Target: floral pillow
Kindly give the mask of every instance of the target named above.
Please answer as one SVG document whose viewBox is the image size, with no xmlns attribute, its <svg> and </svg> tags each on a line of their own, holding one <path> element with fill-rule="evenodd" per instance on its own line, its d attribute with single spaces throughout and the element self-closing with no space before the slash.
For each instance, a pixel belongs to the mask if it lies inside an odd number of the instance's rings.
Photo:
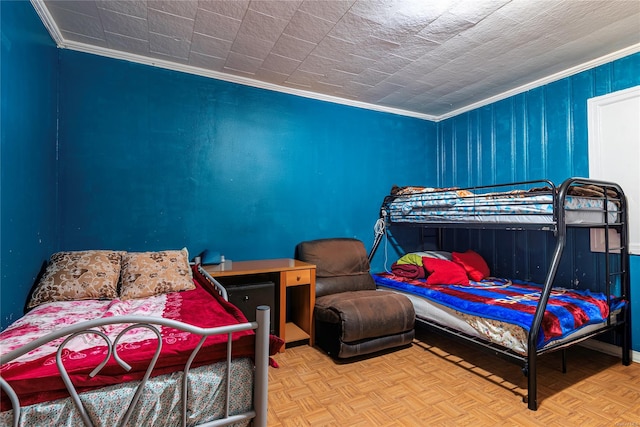
<svg viewBox="0 0 640 427">
<path fill-rule="evenodd" d="M 154 252 L 128 252 L 122 255 L 122 263 L 120 298 L 124 300 L 146 297 L 164 293 L 195 289 L 190 266 L 188 260 L 188 253 L 186 249 Z"/>
<path fill-rule="evenodd" d="M 60 301 L 95 299 L 112 299 L 117 297 L 117 288 L 120 271 L 121 258 L 122 252 L 106 250 L 90 250 L 84 251 L 59 252 L 52 255 L 47 266 L 44 274 L 31 295 L 27 308 L 30 309 L 44 303 Z"/>
</svg>

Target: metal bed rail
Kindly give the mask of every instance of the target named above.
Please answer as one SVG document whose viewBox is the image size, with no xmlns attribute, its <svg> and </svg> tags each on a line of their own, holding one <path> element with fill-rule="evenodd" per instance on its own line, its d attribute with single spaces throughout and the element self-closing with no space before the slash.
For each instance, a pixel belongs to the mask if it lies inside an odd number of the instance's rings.
<svg viewBox="0 0 640 427">
<path fill-rule="evenodd" d="M 209 328 L 202 328 L 174 320 L 147 316 L 121 316 L 85 321 L 48 334 L 4 355 L 1 361 L 3 365 L 11 362 L 44 344 L 61 338 L 65 338 L 58 348 L 56 355 L 56 365 L 67 390 L 85 426 L 90 427 L 94 425 L 62 361 L 62 353 L 69 342 L 74 339 L 82 339 L 91 336 L 103 341 L 107 348 L 107 354 L 101 363 L 90 372 L 91 377 L 96 376 L 112 357 L 125 372 L 132 368 L 118 356 L 118 344 L 123 336 L 132 329 L 143 328 L 150 330 L 156 337 L 158 345 L 146 371 L 135 392 L 120 425 L 127 425 L 130 418 L 159 357 L 162 346 L 162 327 L 168 327 L 191 333 L 200 337 L 199 343 L 192 351 L 183 369 L 181 390 L 182 402 L 182 427 L 187 425 L 187 399 L 188 395 L 187 376 L 194 360 L 207 337 L 215 335 L 227 335 L 226 353 L 225 402 L 225 413 L 223 418 L 207 422 L 200 425 L 209 427 L 229 425 L 244 420 L 253 420 L 253 426 L 266 427 L 267 415 L 267 399 L 269 352 L 270 308 L 266 306 L 259 306 L 256 311 L 256 321 L 232 325 Z M 232 333 L 255 329 L 255 362 L 253 398 L 253 409 L 241 414 L 229 414 L 232 352 L 233 348 Z M 7 394 L 13 409 L 13 427 L 19 426 L 21 419 L 21 407 L 19 397 L 11 386 L 4 378 L 0 377 L 0 388 Z M 102 332 L 101 327 L 123 323 L 129 325 L 115 337 L 111 337 Z"/>
<path fill-rule="evenodd" d="M 628 272 L 628 213 L 624 193 L 619 185 L 614 183 L 583 178 L 571 178 L 564 181 L 559 188 L 555 208 L 557 220 L 556 231 L 556 244 L 528 337 L 528 348 L 535 348 L 546 308 L 563 252 L 566 245 L 567 226 L 564 207 L 570 188 L 575 185 L 595 185 L 603 188 L 603 220 L 600 224 L 590 223 L 590 228 L 599 227 L 605 229 L 605 285 L 608 305 L 610 306 L 611 286 L 611 266 L 609 236 L 608 229 L 617 225 L 621 241 L 620 272 Z M 533 410 L 537 410 L 537 365 L 536 361 L 539 351 L 529 351 L 527 355 L 528 379 L 528 407 Z M 622 361 L 624 365 L 630 365 L 630 327 L 628 319 L 628 307 L 627 307 L 622 321 L 619 326 L 623 328 L 622 351 Z M 616 194 L 615 199 L 618 204 L 617 215 L 618 220 L 614 223 L 609 223 L 607 189 L 614 189 Z M 629 281 L 628 274 L 622 274 L 621 297 L 629 301 Z M 603 330 L 611 328 L 611 320 L 609 316 Z"/>
<path fill-rule="evenodd" d="M 392 194 L 385 197 L 381 207 L 385 217 L 391 222 L 412 223 L 432 222 L 452 227 L 469 227 L 471 223 L 480 228 L 503 228 L 502 220 L 514 218 L 518 215 L 526 218 L 528 222 L 513 221 L 513 227 L 535 229 L 548 227 L 556 221 L 548 221 L 549 213 L 537 209 L 541 198 L 546 199 L 549 206 L 554 206 L 557 189 L 550 180 L 534 180 L 513 183 L 459 188 L 447 188 L 405 187 L 392 189 Z"/>
<path fill-rule="evenodd" d="M 554 184 L 547 180 L 524 181 L 515 183 L 459 188 L 434 189 L 422 187 L 405 187 L 392 189 L 392 194 L 385 197 L 381 207 L 381 216 L 389 223 L 425 224 L 432 223 L 451 228 L 511 229 L 516 230 L 541 230 L 557 232 L 558 215 L 564 211 L 565 216 L 587 212 L 589 219 L 581 219 L 575 225 L 583 227 L 599 227 L 603 222 L 602 215 L 609 214 L 611 218 L 616 218 L 616 212 L 609 208 L 611 204 L 620 205 L 620 193 L 598 195 L 594 188 L 611 189 L 609 185 L 605 187 L 598 186 L 593 180 L 587 182 L 579 178 L 573 178 L 560 205 L 558 203 L 560 192 Z M 571 207 L 571 200 L 590 201 L 592 205 L 587 208 L 582 207 L 576 208 Z M 568 196 L 576 196 L 576 199 L 568 199 Z M 618 222 L 609 220 L 612 225 Z"/>
</svg>

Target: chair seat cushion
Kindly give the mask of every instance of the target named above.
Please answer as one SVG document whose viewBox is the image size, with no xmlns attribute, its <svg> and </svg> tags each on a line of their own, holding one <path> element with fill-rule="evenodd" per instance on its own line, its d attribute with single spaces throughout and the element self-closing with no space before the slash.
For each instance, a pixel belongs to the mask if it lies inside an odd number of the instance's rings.
<svg viewBox="0 0 640 427">
<path fill-rule="evenodd" d="M 341 342 L 353 342 L 365 339 L 379 337 L 401 333 L 413 329 L 415 322 L 415 312 L 411 301 L 405 296 L 390 291 L 364 290 L 327 295 L 317 298 L 315 306 L 315 316 L 318 321 L 342 325 Z"/>
</svg>

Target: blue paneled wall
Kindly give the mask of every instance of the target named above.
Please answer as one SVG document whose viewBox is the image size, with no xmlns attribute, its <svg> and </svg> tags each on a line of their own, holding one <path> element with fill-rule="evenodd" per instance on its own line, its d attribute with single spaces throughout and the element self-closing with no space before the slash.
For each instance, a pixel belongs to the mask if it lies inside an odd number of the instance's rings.
<svg viewBox="0 0 640 427">
<path fill-rule="evenodd" d="M 640 53 L 627 57 L 477 109 L 438 123 L 438 183 L 442 186 L 460 186 L 479 185 L 546 178 L 558 183 L 570 176 L 588 176 L 587 99 L 627 88 L 640 84 Z"/>
<path fill-rule="evenodd" d="M 439 167 L 437 181 L 440 186 L 471 186 L 546 178 L 558 184 L 570 176 L 588 176 L 587 99 L 635 86 L 640 84 L 640 54 L 635 54 L 509 98 L 438 123 L 438 149 Z M 453 239 L 459 251 L 472 247 L 492 261 L 495 274 L 506 277 L 519 277 L 539 281 L 543 278 L 550 254 L 549 239 L 537 232 L 523 233 L 463 232 L 457 232 Z M 596 262 L 584 262 L 588 255 L 588 236 L 578 235 L 582 243 L 570 245 L 558 276 L 561 285 L 570 286 L 589 277 L 595 277 L 599 272 Z M 631 269 L 632 313 L 640 313 L 640 257 L 632 256 Z M 640 349 L 640 328 L 635 328 L 634 349 Z"/>
<path fill-rule="evenodd" d="M 0 326 L 4 327 L 22 314 L 27 293 L 39 272 L 43 263 L 57 247 L 56 156 L 58 75 L 57 49 L 29 2 L 11 2 L 1 1 L 0 5 L 1 53 L 0 91 L 1 95 L 0 190 L 1 198 L 0 231 Z"/>
</svg>

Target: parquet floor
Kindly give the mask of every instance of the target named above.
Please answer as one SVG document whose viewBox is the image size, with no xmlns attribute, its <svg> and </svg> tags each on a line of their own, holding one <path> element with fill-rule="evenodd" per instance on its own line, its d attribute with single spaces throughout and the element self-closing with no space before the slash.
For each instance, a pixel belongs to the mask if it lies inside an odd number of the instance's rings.
<svg viewBox="0 0 640 427">
<path fill-rule="evenodd" d="M 538 370 L 538 411 L 530 411 L 522 400 L 526 393 L 527 382 L 519 366 L 448 339 L 421 331 L 411 347 L 350 363 L 336 363 L 319 349 L 306 346 L 292 347 L 274 357 L 280 366 L 277 370 L 270 367 L 268 426 L 368 426 L 563 426 L 640 427 L 640 362 L 624 367 L 618 358 L 581 347 L 574 347 L 568 351 L 568 372 L 562 375 L 560 355 L 555 353 L 541 357 Z"/>
</svg>

